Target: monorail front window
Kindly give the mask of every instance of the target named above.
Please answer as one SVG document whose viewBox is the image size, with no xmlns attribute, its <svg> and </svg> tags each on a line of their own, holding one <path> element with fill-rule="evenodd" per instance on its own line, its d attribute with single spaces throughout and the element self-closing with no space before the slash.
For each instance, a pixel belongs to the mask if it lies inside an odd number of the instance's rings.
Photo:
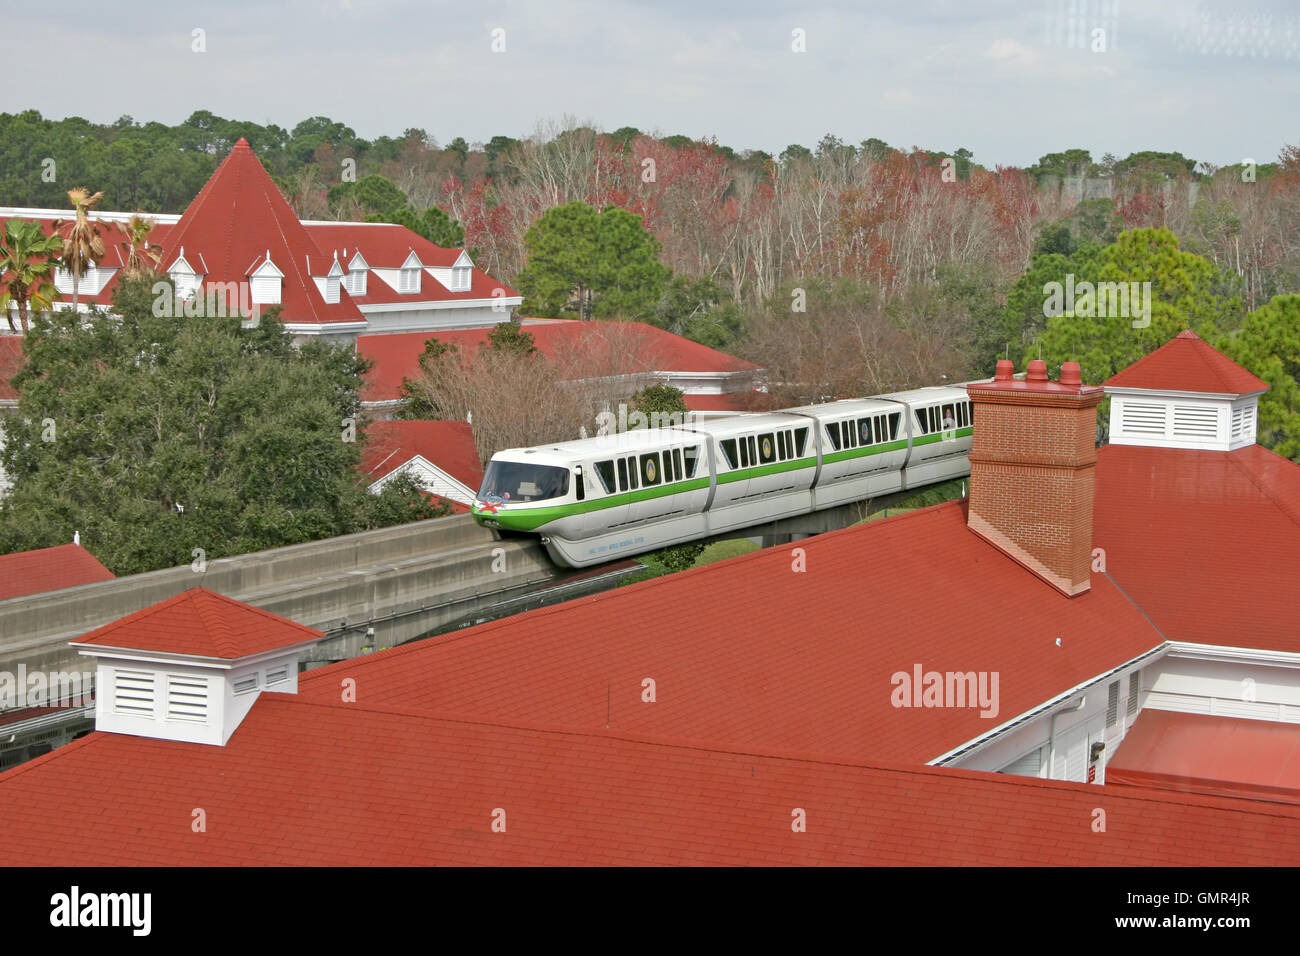
<svg viewBox="0 0 1300 956">
<path fill-rule="evenodd" d="M 481 500 L 493 496 L 506 501 L 536 501 L 559 497 L 567 493 L 569 485 L 569 472 L 568 468 L 528 463 L 494 460 L 489 463 L 479 494 Z"/>
</svg>

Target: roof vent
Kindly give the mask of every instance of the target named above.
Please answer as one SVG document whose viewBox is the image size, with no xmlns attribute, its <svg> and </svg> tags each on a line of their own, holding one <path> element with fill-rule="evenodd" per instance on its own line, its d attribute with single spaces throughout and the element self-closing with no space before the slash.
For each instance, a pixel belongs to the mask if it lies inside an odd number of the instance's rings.
<svg viewBox="0 0 1300 956">
<path fill-rule="evenodd" d="M 224 746 L 263 691 L 296 693 L 299 654 L 323 638 L 320 632 L 199 587 L 97 629 L 73 644 L 83 655 L 96 658 L 97 686 L 109 690 L 96 698 L 96 730 Z"/>
</svg>

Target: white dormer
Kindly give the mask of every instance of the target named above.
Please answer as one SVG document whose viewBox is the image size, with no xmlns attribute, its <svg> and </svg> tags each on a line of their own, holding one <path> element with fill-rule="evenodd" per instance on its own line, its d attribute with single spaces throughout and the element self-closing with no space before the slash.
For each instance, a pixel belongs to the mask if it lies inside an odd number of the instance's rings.
<svg viewBox="0 0 1300 956">
<path fill-rule="evenodd" d="M 322 633 L 198 587 L 91 632 L 71 645 L 96 661 L 96 730 L 177 741 L 224 746 L 263 692 L 296 694 L 300 654 L 323 638 Z"/>
<path fill-rule="evenodd" d="M 282 300 L 283 272 L 272 262 L 268 249 L 262 262 L 250 273 L 251 301 L 259 305 L 273 305 L 280 304 Z"/>
<path fill-rule="evenodd" d="M 345 282 L 345 288 L 351 296 L 365 296 L 367 292 L 367 281 L 369 265 L 358 250 L 348 264 L 348 270 Z"/>
<path fill-rule="evenodd" d="M 193 297 L 202 284 L 205 274 L 194 268 L 187 259 L 185 255 L 184 247 L 182 246 L 176 259 L 167 270 L 176 288 L 176 294 L 179 299 L 185 300 Z"/>
<path fill-rule="evenodd" d="M 420 289 L 420 277 L 423 267 L 417 255 L 412 251 L 400 267 L 399 276 L 398 292 L 404 294 L 418 293 Z"/>
<path fill-rule="evenodd" d="M 336 252 L 329 270 L 320 285 L 323 298 L 327 304 L 337 304 L 340 300 L 341 281 L 344 275 L 344 270 L 340 263 Z"/>
<path fill-rule="evenodd" d="M 471 287 L 473 262 L 463 249 L 452 267 L 452 281 L 450 287 L 452 291 L 469 291 Z"/>
</svg>

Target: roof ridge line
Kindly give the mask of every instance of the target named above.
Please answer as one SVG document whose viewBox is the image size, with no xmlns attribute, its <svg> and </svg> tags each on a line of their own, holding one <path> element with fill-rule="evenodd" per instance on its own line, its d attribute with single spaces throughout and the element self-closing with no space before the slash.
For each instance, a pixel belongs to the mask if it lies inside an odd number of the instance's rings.
<svg viewBox="0 0 1300 956">
<path fill-rule="evenodd" d="M 1288 503 L 1280 499 L 1255 475 L 1253 471 L 1245 467 L 1234 457 L 1234 453 L 1229 453 L 1227 457 L 1229 462 L 1249 480 L 1260 492 L 1266 499 L 1286 515 L 1296 526 L 1300 528 L 1300 515 L 1296 514 Z M 1256 447 L 1263 447 L 1257 444 L 1253 446 L 1244 446 L 1245 448 Z"/>
</svg>

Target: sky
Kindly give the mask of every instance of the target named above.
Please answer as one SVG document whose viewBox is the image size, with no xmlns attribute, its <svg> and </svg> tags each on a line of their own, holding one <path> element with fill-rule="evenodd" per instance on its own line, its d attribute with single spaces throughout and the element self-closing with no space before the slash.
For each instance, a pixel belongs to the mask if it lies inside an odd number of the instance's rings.
<svg viewBox="0 0 1300 956">
<path fill-rule="evenodd" d="M 285 126 L 318 114 L 343 122 L 367 139 L 422 127 L 442 145 L 458 135 L 475 144 L 499 134 L 520 138 L 575 121 L 609 131 L 625 126 L 778 153 L 792 142 L 812 147 L 828 132 L 854 145 L 872 136 L 899 148 L 969 149 L 983 166 L 1031 164 L 1045 153 L 1078 147 L 1122 157 L 1138 150 L 1174 151 L 1216 164 L 1274 160 L 1284 145 L 1300 143 L 1300 0 L 1267 3 L 1183 0 L 824 0 L 798 4 L 755 0 L 477 0 L 449 3 L 408 0 L 71 0 L 21 4 L 9 0 L 6 51 L 10 80 L 0 90 L 0 112 L 36 109 L 50 119 L 76 115 L 105 124 L 123 115 L 175 125 L 200 108 L 228 118 Z"/>
</svg>

